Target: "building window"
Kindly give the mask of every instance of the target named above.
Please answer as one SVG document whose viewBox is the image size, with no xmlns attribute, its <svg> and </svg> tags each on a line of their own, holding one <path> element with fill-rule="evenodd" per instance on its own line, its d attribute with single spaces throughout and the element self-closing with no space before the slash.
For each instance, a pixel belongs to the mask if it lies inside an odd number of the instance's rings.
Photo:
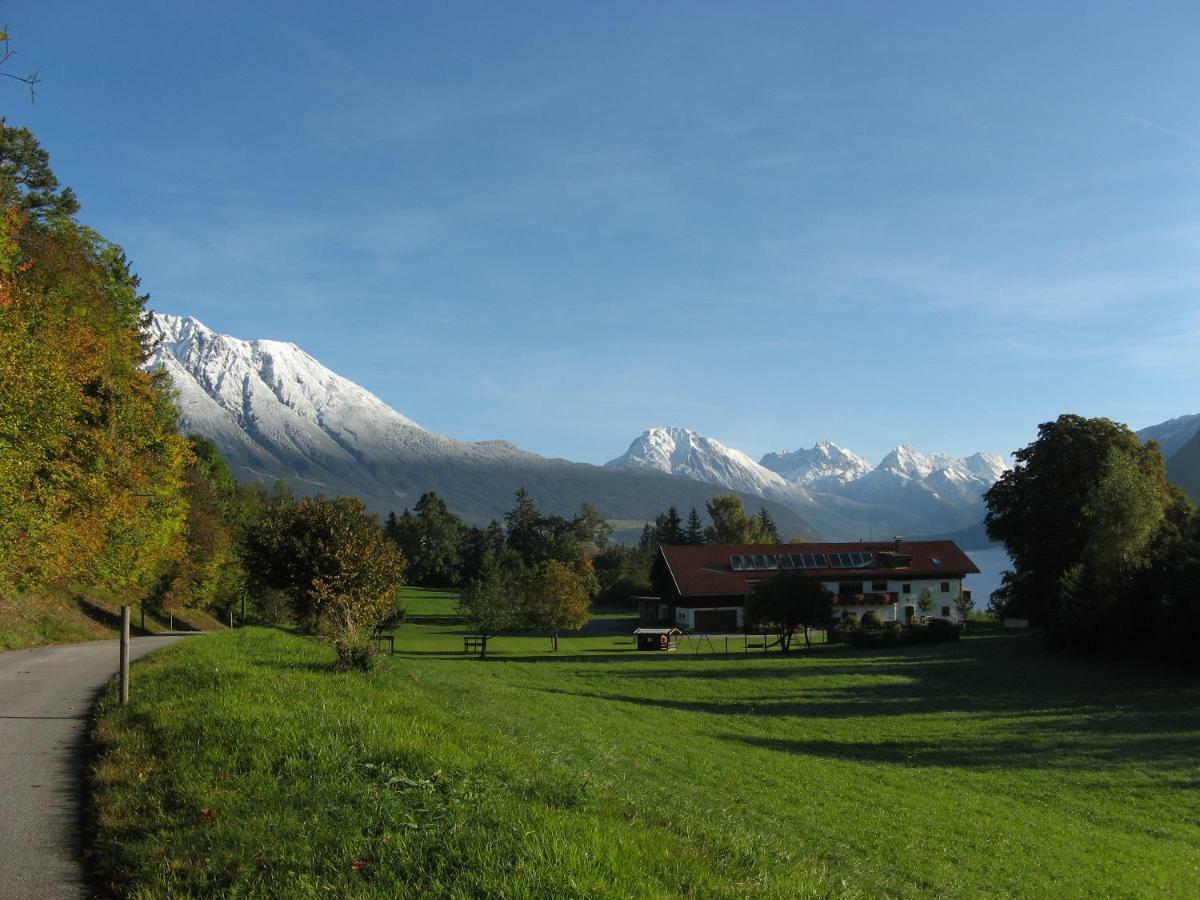
<svg viewBox="0 0 1200 900">
<path fill-rule="evenodd" d="M 881 581 L 873 581 L 871 584 L 871 590 L 875 592 L 887 592 L 888 586 L 888 582 L 885 580 Z"/>
<path fill-rule="evenodd" d="M 851 583 L 839 583 L 838 588 L 838 594 L 844 596 L 852 596 L 859 595 L 862 591 L 862 582 L 853 582 Z"/>
<path fill-rule="evenodd" d="M 944 581 L 940 583 L 940 589 L 942 593 L 950 593 L 950 583 Z"/>
<path fill-rule="evenodd" d="M 912 594 L 912 588 L 911 584 L 902 584 L 902 593 L 907 594 Z"/>
<path fill-rule="evenodd" d="M 943 606 L 941 615 L 946 618 L 950 617 L 950 606 Z"/>
</svg>

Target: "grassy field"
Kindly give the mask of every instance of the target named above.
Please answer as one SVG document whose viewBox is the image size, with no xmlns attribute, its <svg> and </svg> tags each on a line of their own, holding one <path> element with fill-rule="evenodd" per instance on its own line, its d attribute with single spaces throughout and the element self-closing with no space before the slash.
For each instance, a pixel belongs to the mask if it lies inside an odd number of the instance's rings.
<svg viewBox="0 0 1200 900">
<path fill-rule="evenodd" d="M 867 652 L 822 645 L 809 656 L 645 654 L 633 650 L 630 619 L 609 613 L 551 655 L 547 637 L 496 638 L 488 661 L 465 658 L 450 595 L 411 592 L 408 623 L 396 631 L 397 652 L 369 676 L 331 674 L 326 648 L 280 631 L 249 629 L 192 639 L 136 666 L 131 707 L 102 702 L 96 727 L 95 857 L 105 885 L 133 896 L 662 896 L 1196 896 L 1200 877 L 1200 678 L 1155 669 L 1083 662 L 1047 654 L 1035 636 L 981 636 L 950 645 Z"/>
</svg>

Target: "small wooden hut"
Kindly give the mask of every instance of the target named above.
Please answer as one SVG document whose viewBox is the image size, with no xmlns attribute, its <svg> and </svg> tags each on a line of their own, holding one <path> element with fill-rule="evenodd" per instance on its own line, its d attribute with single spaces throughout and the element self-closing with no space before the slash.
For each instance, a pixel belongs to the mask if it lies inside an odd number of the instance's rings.
<svg viewBox="0 0 1200 900">
<path fill-rule="evenodd" d="M 637 641 L 638 651 L 675 651 L 677 638 L 681 633 L 680 629 L 673 627 L 640 627 L 634 630 Z"/>
</svg>

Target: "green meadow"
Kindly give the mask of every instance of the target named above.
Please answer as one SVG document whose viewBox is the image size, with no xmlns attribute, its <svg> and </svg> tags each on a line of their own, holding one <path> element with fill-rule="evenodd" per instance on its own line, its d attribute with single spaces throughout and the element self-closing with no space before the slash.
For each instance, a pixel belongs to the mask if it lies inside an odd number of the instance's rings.
<svg viewBox="0 0 1200 900">
<path fill-rule="evenodd" d="M 1086 662 L 1046 652 L 1036 635 L 983 634 L 954 644 L 868 652 L 825 644 L 805 653 L 641 653 L 634 649 L 628 613 L 605 613 L 553 655 L 544 635 L 494 639 L 486 661 L 465 657 L 452 594 L 408 591 L 409 621 L 396 630 L 396 651 L 368 675 L 332 673 L 330 649 L 281 630 L 249 628 L 189 639 L 135 666 L 131 706 L 104 697 L 97 716 L 91 811 L 97 886 L 126 896 L 605 897 L 1196 896 L 1200 877 L 1200 678 L 1151 667 Z"/>
</svg>

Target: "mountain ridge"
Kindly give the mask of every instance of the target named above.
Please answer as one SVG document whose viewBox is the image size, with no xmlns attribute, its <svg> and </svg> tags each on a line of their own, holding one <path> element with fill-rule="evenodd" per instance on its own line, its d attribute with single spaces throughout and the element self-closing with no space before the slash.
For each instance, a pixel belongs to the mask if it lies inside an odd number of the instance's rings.
<svg viewBox="0 0 1200 900">
<path fill-rule="evenodd" d="M 156 343 L 144 367 L 165 370 L 175 385 L 181 430 L 213 439 L 241 481 L 287 479 L 301 492 L 358 495 L 374 512 L 383 513 L 412 505 L 424 491 L 437 491 L 454 511 L 475 524 L 501 518 L 512 506 L 514 491 L 524 486 L 545 514 L 572 515 L 586 499 L 610 520 L 621 523 L 645 522 L 674 504 L 684 516 L 692 506 L 702 511 L 713 494 L 712 485 L 660 472 L 627 472 L 542 457 L 503 440 L 464 442 L 428 431 L 363 388 L 329 370 L 295 344 L 266 340 L 251 341 L 216 333 L 194 318 L 154 313 L 148 328 Z M 749 512 L 766 505 L 783 532 L 814 537 L 818 534 L 794 509 L 750 494 L 741 494 Z"/>
<path fill-rule="evenodd" d="M 685 427 L 651 426 L 630 444 L 625 453 L 606 463 L 606 467 L 649 468 L 755 494 L 791 505 L 823 533 L 851 540 L 879 532 L 914 535 L 950 532 L 969 526 L 983 517 L 981 496 L 1010 465 L 999 455 L 981 452 L 961 459 L 941 454 L 922 454 L 907 443 L 894 448 L 875 467 L 853 452 L 828 441 L 819 441 L 813 448 L 767 453 L 757 465 L 748 455 Z"/>
</svg>

